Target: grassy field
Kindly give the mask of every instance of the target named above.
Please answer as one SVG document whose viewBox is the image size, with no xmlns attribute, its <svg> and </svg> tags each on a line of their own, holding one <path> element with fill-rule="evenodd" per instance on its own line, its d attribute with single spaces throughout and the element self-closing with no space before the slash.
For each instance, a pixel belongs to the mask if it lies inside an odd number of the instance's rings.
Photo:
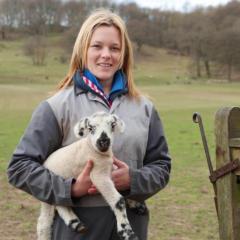
<svg viewBox="0 0 240 240">
<path fill-rule="evenodd" d="M 239 90 L 240 84 L 212 83 L 201 81 L 190 82 L 187 76 L 188 59 L 181 57 L 166 54 L 164 50 L 154 50 L 146 48 L 145 56 L 139 59 L 135 67 L 136 82 L 144 93 L 148 94 L 154 102 L 162 118 L 173 161 L 171 179 L 168 187 L 152 198 L 147 201 L 151 212 L 151 219 L 149 233 L 149 240 L 218 240 L 218 225 L 214 205 L 212 188 L 208 180 L 208 171 L 198 126 L 192 122 L 192 114 L 196 111 L 201 112 L 212 156 L 214 160 L 214 113 L 222 106 L 239 106 L 240 101 Z M 30 196 L 8 185 L 6 177 L 6 169 L 8 161 L 30 118 L 33 110 L 41 100 L 45 99 L 54 88 L 54 84 L 63 77 L 67 69 L 67 65 L 59 64 L 58 59 L 61 53 L 57 48 L 51 47 L 46 65 L 42 67 L 31 66 L 31 60 L 23 56 L 21 49 L 22 41 L 19 42 L 0 42 L 0 152 L 0 239 L 7 240 L 31 240 L 36 238 L 35 234 L 36 220 L 38 215 L 39 203 Z"/>
</svg>

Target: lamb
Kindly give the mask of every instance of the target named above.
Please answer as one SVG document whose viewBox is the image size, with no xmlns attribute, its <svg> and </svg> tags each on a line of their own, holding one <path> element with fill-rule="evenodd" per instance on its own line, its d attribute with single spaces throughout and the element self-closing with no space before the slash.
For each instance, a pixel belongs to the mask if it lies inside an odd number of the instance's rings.
<svg viewBox="0 0 240 240">
<path fill-rule="evenodd" d="M 124 131 L 125 126 L 124 122 L 115 115 L 102 112 L 97 112 L 91 116 L 81 119 L 74 128 L 74 133 L 80 140 L 58 150 L 49 156 L 44 163 L 45 167 L 64 178 L 72 177 L 77 178 L 86 163 L 89 159 L 93 160 L 94 165 L 90 175 L 91 180 L 98 190 L 102 195 L 113 211 L 116 217 L 117 223 L 117 230 L 119 237 L 123 240 L 138 240 L 138 238 L 132 229 L 127 218 L 125 201 L 123 197 L 116 189 L 111 179 L 111 173 L 113 166 L 113 156 L 112 149 L 113 135 L 118 132 L 120 133 Z M 37 225 L 37 230 L 38 240 L 51 240 L 51 228 L 56 210 L 67 226 L 78 232 L 84 232 L 86 229 L 85 225 L 81 221 L 75 214 L 70 207 L 56 206 L 47 204 L 42 202 L 40 214 Z"/>
</svg>

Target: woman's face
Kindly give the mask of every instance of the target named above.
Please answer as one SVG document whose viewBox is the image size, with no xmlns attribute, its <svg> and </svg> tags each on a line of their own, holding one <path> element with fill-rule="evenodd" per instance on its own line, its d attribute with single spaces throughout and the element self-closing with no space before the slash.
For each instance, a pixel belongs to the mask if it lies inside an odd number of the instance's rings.
<svg viewBox="0 0 240 240">
<path fill-rule="evenodd" d="M 89 47 L 87 51 L 87 67 L 96 77 L 100 82 L 104 85 L 112 81 L 115 73 L 119 68 L 120 57 L 121 53 L 121 42 L 119 30 L 113 26 L 101 26 L 96 28 L 92 36 Z"/>
</svg>

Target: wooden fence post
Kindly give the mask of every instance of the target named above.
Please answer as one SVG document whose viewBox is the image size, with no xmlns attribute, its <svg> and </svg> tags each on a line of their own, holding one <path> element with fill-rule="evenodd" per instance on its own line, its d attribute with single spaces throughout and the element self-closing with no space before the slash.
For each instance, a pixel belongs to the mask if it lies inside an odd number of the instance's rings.
<svg viewBox="0 0 240 240">
<path fill-rule="evenodd" d="M 236 107 L 226 107 L 218 110 L 215 117 L 215 125 L 216 147 L 216 169 L 224 169 L 225 173 L 217 181 L 217 198 L 218 206 L 219 224 L 219 228 L 220 240 L 240 240 L 240 182 L 239 184 L 240 176 L 239 169 L 226 173 L 226 168 L 222 167 L 227 165 L 232 166 L 236 163 L 238 166 L 240 157 L 240 108 Z"/>
</svg>

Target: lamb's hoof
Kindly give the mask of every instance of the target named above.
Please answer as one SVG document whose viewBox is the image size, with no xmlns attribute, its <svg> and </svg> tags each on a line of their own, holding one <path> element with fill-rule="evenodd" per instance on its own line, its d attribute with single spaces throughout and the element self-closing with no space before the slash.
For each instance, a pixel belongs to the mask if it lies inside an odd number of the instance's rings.
<svg viewBox="0 0 240 240">
<path fill-rule="evenodd" d="M 147 214 L 147 210 L 148 211 L 146 206 L 145 203 L 142 203 L 136 202 L 133 208 L 133 206 L 132 206 L 128 208 L 136 214 L 139 215 L 143 215 Z"/>
<path fill-rule="evenodd" d="M 127 226 L 123 225 L 122 224 L 123 229 L 119 231 L 118 230 L 118 234 L 121 240 L 139 240 L 139 239 L 136 235 L 132 230 L 132 229 Z"/>
<path fill-rule="evenodd" d="M 87 231 L 87 229 L 84 224 L 80 223 L 79 223 L 77 227 L 76 231 L 80 233 L 86 233 Z"/>
<path fill-rule="evenodd" d="M 121 232 L 118 233 L 121 240 L 139 240 L 139 239 L 136 235 L 136 234 L 132 232 L 129 236 L 127 233 L 127 235 Z"/>
<path fill-rule="evenodd" d="M 139 239 L 135 234 L 134 232 L 132 235 L 130 235 L 128 239 L 131 240 L 139 240 Z"/>
<path fill-rule="evenodd" d="M 85 233 L 87 230 L 87 229 L 83 223 L 77 219 L 74 219 L 70 221 L 69 226 L 70 228 L 77 232 L 81 233 Z"/>
<path fill-rule="evenodd" d="M 148 212 L 147 211 L 146 205 L 142 204 L 141 204 L 134 209 L 132 210 L 138 215 L 144 215 Z"/>
</svg>

